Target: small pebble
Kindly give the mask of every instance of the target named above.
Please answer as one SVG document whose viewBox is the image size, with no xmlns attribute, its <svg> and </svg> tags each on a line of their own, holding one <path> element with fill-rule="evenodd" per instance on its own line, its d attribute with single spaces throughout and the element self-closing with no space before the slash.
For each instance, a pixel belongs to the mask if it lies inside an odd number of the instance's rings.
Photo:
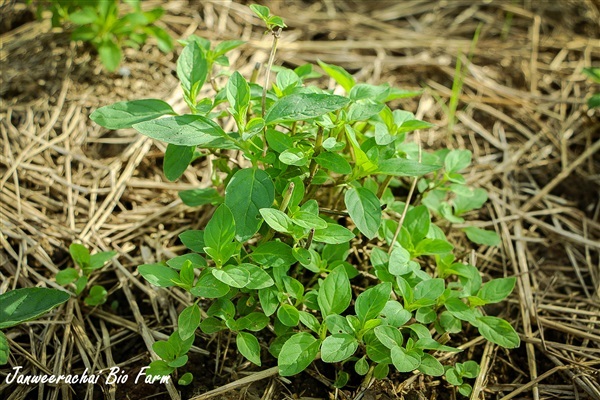
<svg viewBox="0 0 600 400">
<path fill-rule="evenodd" d="M 124 77 L 129 77 L 131 74 L 131 70 L 127 67 L 120 67 L 118 71 L 119 75 L 123 76 Z"/>
</svg>

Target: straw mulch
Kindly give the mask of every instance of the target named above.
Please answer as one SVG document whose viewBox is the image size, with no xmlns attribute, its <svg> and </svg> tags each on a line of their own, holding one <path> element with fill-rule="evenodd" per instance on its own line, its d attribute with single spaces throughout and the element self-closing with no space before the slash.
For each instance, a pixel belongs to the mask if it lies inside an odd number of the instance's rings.
<svg viewBox="0 0 600 400">
<path fill-rule="evenodd" d="M 346 67 L 361 81 L 390 84 L 405 89 L 425 89 L 421 97 L 396 103 L 437 127 L 420 135 L 425 148 L 467 148 L 474 152 L 474 167 L 467 173 L 470 183 L 487 189 L 490 199 L 483 211 L 469 215 L 470 222 L 500 233 L 502 246 L 477 248 L 457 237 L 455 246 L 464 259 L 476 262 L 484 277 L 518 276 L 518 289 L 502 307 L 486 311 L 507 318 L 522 336 L 522 348 L 510 352 L 483 341 L 474 331 L 468 331 L 459 360 L 474 359 L 483 366 L 471 398 L 600 399 L 600 111 L 589 111 L 584 101 L 596 89 L 581 71 L 588 65 L 600 66 L 600 4 L 596 1 L 393 1 L 324 0 L 313 2 L 269 2 L 269 6 L 289 24 L 280 42 L 276 63 L 291 67 L 318 59 Z M 70 43 L 68 33 L 51 29 L 48 20 L 36 21 L 24 6 L 4 1 L 1 7 L 0 92 L 0 292 L 35 285 L 58 287 L 53 278 L 60 269 L 72 266 L 67 247 L 76 240 L 96 250 L 117 250 L 119 259 L 93 278 L 109 290 L 109 303 L 93 310 L 73 299 L 47 317 L 6 331 L 12 350 L 11 366 L 23 365 L 25 374 L 79 373 L 119 365 L 133 376 L 149 362 L 152 342 L 167 337 L 176 323 L 176 314 L 190 301 L 177 290 L 156 290 L 137 274 L 136 265 L 164 260 L 185 250 L 176 236 L 184 230 L 202 228 L 208 210 L 186 208 L 177 197 L 178 190 L 210 186 L 210 169 L 199 163 L 176 183 L 167 182 L 161 170 L 164 147 L 129 130 L 106 132 L 87 118 L 96 107 L 124 99 L 163 98 L 183 112 L 184 108 L 174 74 L 176 54 L 164 55 L 153 46 L 127 51 L 121 74 L 107 74 L 86 45 Z M 0 397 L 8 399 L 43 398 L 184 399 L 216 388 L 216 398 L 282 399 L 289 398 L 392 399 L 455 398 L 443 379 L 411 375 L 391 375 L 392 379 L 339 392 L 333 388 L 331 371 L 310 370 L 292 379 L 278 378 L 274 369 L 252 367 L 231 350 L 231 338 L 224 334 L 212 338 L 201 334 L 190 354 L 190 368 L 196 377 L 191 387 L 135 385 L 131 382 L 113 386 L 12 386 L 0 381 Z M 232 53 L 231 62 L 247 76 L 255 62 L 266 62 L 271 40 L 245 6 L 234 1 L 164 1 L 167 13 L 161 22 L 177 39 L 195 33 L 215 41 L 242 38 L 249 43 Z M 448 109 L 457 77 L 463 82 L 453 122 Z M 462 72 L 456 72 L 457 59 L 463 64 Z M 143 6 L 150 8 L 158 2 L 147 1 Z M 472 39 L 479 28 L 477 45 Z"/>
</svg>

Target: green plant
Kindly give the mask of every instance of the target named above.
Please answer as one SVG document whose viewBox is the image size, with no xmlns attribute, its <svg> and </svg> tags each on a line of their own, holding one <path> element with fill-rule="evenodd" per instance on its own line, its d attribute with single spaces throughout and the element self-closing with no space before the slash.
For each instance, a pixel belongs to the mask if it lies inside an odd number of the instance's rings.
<svg viewBox="0 0 600 400">
<path fill-rule="evenodd" d="M 234 333 L 239 354 L 259 366 L 264 356 L 256 333 L 268 329 L 275 337 L 268 350 L 277 359 L 281 376 L 297 375 L 316 359 L 339 365 L 337 387 L 348 381 L 348 367 L 361 375 L 384 378 L 392 365 L 400 372 L 418 371 L 433 376 L 444 375 L 445 369 L 435 356 L 436 351 L 459 352 L 446 344 L 451 334 L 462 332 L 464 321 L 477 328 L 482 337 L 507 348 L 519 347 L 520 339 L 510 324 L 501 318 L 485 315 L 480 306 L 504 300 L 514 288 L 515 278 L 496 279 L 483 284 L 477 267 L 458 262 L 441 226 L 464 221 L 464 214 L 480 207 L 488 198 L 484 190 L 469 188 L 460 172 L 471 163 L 471 153 L 463 150 L 424 152 L 417 143 L 406 141 L 409 132 L 432 127 L 405 110 L 391 110 L 386 102 L 418 94 L 384 85 L 360 84 L 341 67 L 319 61 L 320 68 L 346 91 L 346 96 L 333 95 L 305 81 L 321 76 L 310 63 L 293 69 L 279 67 L 272 88 L 248 81 L 238 72 L 221 72 L 229 76 L 225 87 L 214 85 L 215 97 L 196 99 L 202 85 L 213 76 L 213 54 L 220 46 L 219 58 L 236 45 L 222 44 L 211 50 L 209 41 L 193 36 L 187 42 L 176 67 L 191 114 L 177 115 L 167 103 L 154 99 L 121 102 L 95 110 L 90 118 L 109 129 L 133 128 L 146 136 L 168 143 L 163 165 L 166 178 L 176 180 L 193 161 L 212 155 L 214 187 L 180 192 L 183 202 L 191 206 L 210 204 L 218 206 L 204 229 L 185 231 L 178 237 L 191 252 L 161 263 L 141 265 L 137 270 L 149 283 L 161 287 L 176 287 L 188 292 L 195 302 L 180 313 L 177 330 L 168 340 L 155 343 L 154 350 L 162 359 L 151 363 L 149 375 L 170 374 L 183 365 L 197 329 L 209 335 L 224 330 Z M 468 228 L 465 233 L 475 242 L 491 244 L 499 241 L 495 232 Z M 256 14 L 266 21 L 274 21 L 265 6 Z M 242 152 L 244 162 L 232 162 L 230 151 Z M 393 194 L 410 186 L 409 195 L 401 200 Z M 228 133 L 222 128 L 231 120 L 237 129 Z M 430 209 L 444 218 L 433 222 Z M 351 280 L 366 288 L 353 291 Z"/>
<path fill-rule="evenodd" d="M 9 291 L 0 295 L 0 365 L 4 365 L 8 362 L 8 358 L 10 353 L 7 338 L 1 330 L 15 326 L 24 322 L 36 319 L 50 311 L 61 304 L 67 301 L 70 297 L 68 293 L 60 290 L 36 287 L 34 288 L 22 288 Z"/>
<path fill-rule="evenodd" d="M 56 276 L 57 283 L 63 286 L 74 284 L 75 295 L 80 295 L 85 289 L 88 283 L 90 275 L 93 271 L 102 268 L 104 264 L 116 255 L 116 251 L 111 251 L 99 252 L 92 255 L 86 247 L 80 244 L 74 243 L 69 247 L 70 254 L 73 260 L 79 268 L 67 268 L 58 272 Z M 100 305 L 106 302 L 108 294 L 105 288 L 100 285 L 93 285 L 84 299 L 85 304 L 89 306 L 95 306 Z"/>
<path fill-rule="evenodd" d="M 584 68 L 583 71 L 591 80 L 597 84 L 600 84 L 600 68 L 595 68 Z M 600 107 L 600 93 L 595 93 L 588 99 L 587 103 L 589 108 L 595 108 Z"/>
<path fill-rule="evenodd" d="M 96 49 L 103 64 L 108 71 L 114 71 L 120 63 L 122 58 L 122 48 L 126 46 L 136 48 L 145 43 L 149 35 L 155 37 L 160 50 L 166 52 L 172 51 L 173 45 L 172 40 L 167 31 L 153 24 L 163 15 L 164 10 L 158 7 L 146 12 L 141 10 L 141 0 L 126 0 L 124 1 L 133 11 L 122 14 L 119 0 L 53 0 L 38 2 L 38 14 L 45 9 L 49 9 L 52 13 L 52 26 L 60 26 L 70 22 L 76 26 L 72 33 L 72 41 L 80 40 L 91 43 Z"/>
</svg>

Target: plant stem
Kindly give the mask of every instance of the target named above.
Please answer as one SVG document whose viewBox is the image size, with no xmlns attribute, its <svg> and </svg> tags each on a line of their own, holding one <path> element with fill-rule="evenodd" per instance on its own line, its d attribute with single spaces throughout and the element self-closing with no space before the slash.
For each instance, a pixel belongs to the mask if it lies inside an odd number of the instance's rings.
<svg viewBox="0 0 600 400">
<path fill-rule="evenodd" d="M 268 63 L 266 69 L 265 78 L 265 82 L 263 88 L 261 104 L 261 115 L 264 120 L 266 109 L 266 98 L 268 85 L 270 78 L 271 69 L 273 64 L 278 42 L 280 36 L 281 30 L 280 26 L 274 30 L 270 31 L 273 35 L 273 42 L 270 54 Z M 266 137 L 266 133 L 267 127 L 265 126 L 263 133 L 264 146 L 262 155 L 265 157 L 267 153 L 268 147 Z"/>
</svg>

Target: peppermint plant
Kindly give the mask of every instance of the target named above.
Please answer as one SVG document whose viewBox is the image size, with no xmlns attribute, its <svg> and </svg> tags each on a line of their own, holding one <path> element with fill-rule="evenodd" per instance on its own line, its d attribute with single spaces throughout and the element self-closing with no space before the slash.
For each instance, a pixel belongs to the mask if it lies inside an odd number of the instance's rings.
<svg viewBox="0 0 600 400">
<path fill-rule="evenodd" d="M 168 143 L 163 165 L 167 179 L 177 180 L 190 165 L 206 159 L 213 167 L 212 187 L 179 192 L 182 201 L 192 207 L 207 205 L 215 211 L 204 229 L 185 231 L 178 236 L 189 252 L 163 262 L 138 266 L 138 271 L 149 283 L 163 288 L 176 287 L 186 292 L 192 303 L 180 313 L 176 330 L 168 341 L 158 342 L 154 350 L 162 359 L 151 363 L 152 374 L 168 374 L 185 365 L 186 353 L 199 330 L 208 336 L 224 330 L 234 335 L 239 354 L 259 367 L 274 356 L 282 376 L 297 375 L 317 360 L 337 365 L 338 376 L 335 383 L 339 388 L 348 382 L 349 370 L 368 377 L 384 378 L 394 370 L 403 373 L 417 371 L 430 376 L 445 376 L 448 382 L 463 388 L 460 378 L 471 375 L 451 372 L 438 359 L 441 352 L 459 352 L 448 340 L 470 324 L 490 342 L 510 349 L 520 346 L 519 336 L 506 320 L 485 314 L 482 305 L 503 301 L 514 288 L 515 278 L 500 278 L 483 283 L 477 267 L 458 260 L 441 224 L 464 222 L 465 213 L 480 208 L 488 198 L 484 190 L 467 186 L 461 173 L 472 161 L 468 150 L 426 152 L 410 139 L 413 131 L 432 127 L 406 110 L 392 109 L 389 102 L 419 94 L 389 86 L 359 83 L 344 68 L 319 61 L 292 69 L 277 67 L 275 81 L 262 87 L 255 79 L 227 68 L 226 53 L 243 43 L 236 40 L 213 45 L 207 40 L 192 35 L 186 42 L 176 67 L 189 112 L 179 115 L 165 102 L 156 98 L 121 102 L 95 110 L 90 118 L 108 129 L 132 128 L 148 137 Z M 498 243 L 494 231 L 466 230 L 466 234 L 476 243 L 491 245 Z M 283 27 L 266 7 L 251 7 L 271 31 Z M 346 91 L 340 96 L 311 83 L 324 75 Z M 416 195 L 409 199 L 404 194 L 413 181 L 418 182 Z M 207 82 L 212 82 L 213 95 L 199 97 Z M 243 154 L 243 161 L 233 161 L 232 154 Z"/>
</svg>

